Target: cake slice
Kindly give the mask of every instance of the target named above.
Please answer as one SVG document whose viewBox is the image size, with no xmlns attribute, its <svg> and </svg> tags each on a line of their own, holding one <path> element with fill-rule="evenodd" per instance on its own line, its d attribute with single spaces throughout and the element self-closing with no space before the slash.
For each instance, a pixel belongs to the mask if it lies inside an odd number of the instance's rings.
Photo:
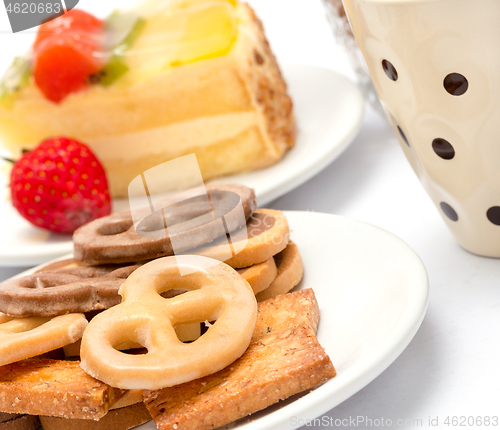
<svg viewBox="0 0 500 430">
<path fill-rule="evenodd" d="M 195 153 L 205 181 L 215 177 L 262 168 L 277 163 L 294 144 L 296 132 L 291 99 L 287 92 L 287 87 L 264 33 L 263 26 L 249 5 L 229 0 L 180 0 L 169 2 L 150 0 L 131 12 L 119 12 L 124 16 L 137 15 L 143 24 L 133 27 L 133 41 L 112 52 L 111 60 L 102 70 L 89 78 L 92 83 L 56 102 L 47 99 L 30 75 L 30 60 L 14 68 L 15 84 L 0 83 L 0 139 L 13 153 L 32 148 L 45 138 L 61 135 L 71 136 L 89 145 L 105 167 L 113 197 L 126 196 L 129 182 L 143 172 L 163 162 L 188 154 Z M 153 193 L 163 191 L 165 183 L 158 179 L 149 191 Z"/>
</svg>

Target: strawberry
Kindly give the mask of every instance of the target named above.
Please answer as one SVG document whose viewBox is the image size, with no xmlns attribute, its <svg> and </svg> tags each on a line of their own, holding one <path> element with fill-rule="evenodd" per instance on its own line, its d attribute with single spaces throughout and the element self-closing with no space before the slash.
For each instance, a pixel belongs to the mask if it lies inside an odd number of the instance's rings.
<svg viewBox="0 0 500 430">
<path fill-rule="evenodd" d="M 40 26 L 33 48 L 33 76 L 36 84 L 47 99 L 59 103 L 70 94 L 87 88 L 90 84 L 90 78 L 105 66 L 100 52 L 104 34 L 105 22 L 81 10 L 73 9 L 63 15 Z"/>
<path fill-rule="evenodd" d="M 14 206 L 24 218 L 36 226 L 55 232 L 71 234 L 82 225 L 96 218 L 111 214 L 111 205 L 107 181 L 104 169 L 96 157 L 87 146 L 80 142 L 64 137 L 47 139 L 34 149 L 26 153 L 14 163 L 10 178 L 11 197 Z"/>
</svg>

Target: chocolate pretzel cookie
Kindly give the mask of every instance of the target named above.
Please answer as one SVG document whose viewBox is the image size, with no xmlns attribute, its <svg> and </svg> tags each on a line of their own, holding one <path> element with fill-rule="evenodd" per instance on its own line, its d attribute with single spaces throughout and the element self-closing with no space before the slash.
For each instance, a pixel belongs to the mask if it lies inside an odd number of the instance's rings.
<svg viewBox="0 0 500 430">
<path fill-rule="evenodd" d="M 113 265 L 94 267 L 79 266 L 39 272 L 26 276 L 9 280 L 0 284 L 0 311 L 8 315 L 17 317 L 38 316 L 53 316 L 76 312 L 85 312 L 106 309 L 121 302 L 121 298 L 118 293 L 119 288 L 129 275 L 141 265 L 138 264 L 121 267 Z"/>
<path fill-rule="evenodd" d="M 199 195 L 199 189 L 187 190 L 164 199 L 155 206 L 161 209 L 154 211 L 148 208 L 134 212 L 134 218 L 130 211 L 115 214 L 95 220 L 79 228 L 74 234 L 73 238 L 75 259 L 90 264 L 122 263 L 155 259 L 159 257 L 173 255 L 175 242 L 175 254 L 210 242 L 243 226 L 256 207 L 255 193 L 252 189 L 238 184 L 219 184 L 206 186 L 206 190 L 210 197 L 209 208 L 207 204 L 206 195 Z M 135 227 L 133 221 L 139 217 L 143 219 Z"/>
</svg>

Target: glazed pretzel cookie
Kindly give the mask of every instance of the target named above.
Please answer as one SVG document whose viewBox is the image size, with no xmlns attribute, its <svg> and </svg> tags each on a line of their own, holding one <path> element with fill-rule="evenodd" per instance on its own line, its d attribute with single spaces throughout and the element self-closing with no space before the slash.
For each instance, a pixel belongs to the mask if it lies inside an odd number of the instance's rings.
<svg viewBox="0 0 500 430">
<path fill-rule="evenodd" d="M 173 242 L 175 242 L 175 253 L 182 252 L 210 242 L 243 226 L 256 207 L 255 192 L 250 188 L 235 184 L 206 185 L 206 190 L 210 197 L 210 220 L 207 219 L 206 197 L 197 195 L 199 189 L 185 191 L 163 200 L 156 205 L 162 209 L 152 212 L 148 207 L 136 212 L 134 217 L 144 217 L 137 227 L 140 233 L 136 232 L 131 212 L 116 213 L 93 221 L 79 228 L 74 234 L 73 238 L 75 259 L 90 264 L 119 263 L 150 260 L 160 257 L 174 254 Z M 221 229 L 221 218 L 225 227 Z"/>
<path fill-rule="evenodd" d="M 134 272 L 121 287 L 122 303 L 101 313 L 92 319 L 83 335 L 81 347 L 81 367 L 90 375 L 115 387 L 127 389 L 156 389 L 186 382 L 218 371 L 242 355 L 250 343 L 256 319 L 257 308 L 255 296 L 250 286 L 236 271 L 222 263 L 201 256 L 188 256 L 165 257 L 146 264 Z M 207 331 L 193 343 L 181 343 L 174 330 L 175 325 L 198 323 L 205 321 L 216 321 Z M 116 347 L 127 342 L 137 343 L 148 349 L 146 354 L 132 355 L 121 352 Z M 186 293 L 167 299 L 159 295 L 171 289 L 187 289 Z M 187 269 L 193 272 L 180 276 Z"/>
<path fill-rule="evenodd" d="M 233 249 L 239 249 L 241 250 L 229 259 L 224 259 L 225 251 L 227 245 L 222 241 L 217 241 L 196 251 L 197 254 L 223 261 L 230 266 L 234 268 L 245 268 L 268 260 L 281 251 L 286 247 L 289 241 L 289 228 L 287 220 L 284 214 L 280 210 L 262 209 L 258 209 L 253 212 L 246 225 L 248 236 L 248 240 L 246 244 L 240 247 L 237 242 L 232 244 Z"/>
<path fill-rule="evenodd" d="M 110 265 L 97 267 L 78 266 L 39 272 L 27 276 L 11 279 L 0 284 L 0 311 L 8 315 L 18 317 L 38 316 L 42 317 L 59 315 L 77 312 L 85 312 L 106 309 L 117 304 L 122 300 L 117 292 L 124 281 L 139 265 L 122 266 L 122 267 Z"/>
<path fill-rule="evenodd" d="M 42 354 L 56 349 L 72 343 L 80 339 L 88 323 L 83 314 L 69 314 L 50 318 L 39 317 L 15 318 L 0 324 L 0 366 L 12 363 Z"/>
</svg>

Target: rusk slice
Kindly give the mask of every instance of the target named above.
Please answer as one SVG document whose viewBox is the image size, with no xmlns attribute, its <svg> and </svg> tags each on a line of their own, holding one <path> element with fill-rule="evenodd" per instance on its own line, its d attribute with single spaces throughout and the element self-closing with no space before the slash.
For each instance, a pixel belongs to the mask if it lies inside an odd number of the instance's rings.
<svg viewBox="0 0 500 430">
<path fill-rule="evenodd" d="M 0 139 L 11 150 L 18 153 L 51 136 L 71 136 L 88 144 L 105 167 L 111 192 L 114 197 L 127 196 L 128 186 L 132 179 L 160 163 L 195 152 L 205 182 L 212 178 L 262 168 L 278 162 L 295 143 L 296 129 L 291 100 L 277 63 L 264 34 L 262 24 L 248 5 L 239 3 L 234 8 L 237 36 L 226 54 L 171 67 L 132 83 L 125 84 L 120 80 L 108 87 L 94 85 L 91 89 L 72 94 L 59 105 L 46 100 L 33 82 L 19 92 L 12 108 L 0 107 Z M 172 182 L 169 177 L 162 183 L 148 184 L 150 193 L 161 191 Z"/>
<path fill-rule="evenodd" d="M 19 414 L 12 414 L 1 412 L 0 413 L 0 424 L 6 421 L 7 421 L 11 420 L 20 416 Z"/>
<path fill-rule="evenodd" d="M 57 417 L 41 416 L 40 419 L 43 430 L 127 430 L 138 426 L 152 420 L 149 413 L 142 401 L 133 405 L 109 411 L 104 417 L 97 421 L 92 420 L 74 419 L 69 419 Z"/>
<path fill-rule="evenodd" d="M 20 415 L 22 416 L 17 416 L 11 419 L 6 421 L 0 422 L 0 430 L 33 430 L 37 429 L 40 425 L 40 421 L 38 416 L 26 415 Z"/>
<path fill-rule="evenodd" d="M 106 414 L 111 406 L 125 393 L 121 390 L 115 389 L 91 377 L 84 372 L 77 361 L 64 361 L 44 359 L 40 360 L 28 360 L 7 365 L 0 367 L 0 411 L 10 413 L 37 415 L 46 415 L 97 420 Z"/>
<path fill-rule="evenodd" d="M 317 303 L 308 290 L 280 296 L 269 303 L 261 302 L 257 325 L 252 342 L 244 355 L 229 366 L 218 373 L 184 384 L 165 389 L 145 392 L 145 403 L 159 430 L 200 430 L 216 428 L 239 419 L 273 404 L 292 395 L 316 387 L 336 375 L 335 370 L 329 358 L 315 337 L 315 329 L 318 319 Z M 294 311 L 290 311 L 291 306 L 295 306 Z"/>
</svg>

